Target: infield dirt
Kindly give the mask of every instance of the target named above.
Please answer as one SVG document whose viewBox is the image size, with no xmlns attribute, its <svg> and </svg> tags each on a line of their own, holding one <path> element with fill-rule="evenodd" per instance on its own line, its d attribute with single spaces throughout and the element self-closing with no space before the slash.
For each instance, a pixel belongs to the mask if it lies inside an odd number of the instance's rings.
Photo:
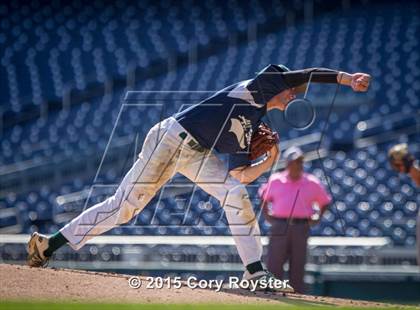
<svg viewBox="0 0 420 310">
<path fill-rule="evenodd" d="M 225 289 L 219 292 L 208 289 L 191 289 L 185 286 L 178 289 L 170 289 L 166 288 L 158 289 L 148 289 L 143 285 L 137 289 L 130 288 L 127 280 L 131 277 L 126 275 L 51 268 L 41 269 L 18 265 L 0 264 L 0 300 L 39 301 L 55 302 L 64 301 L 76 302 L 155 303 L 165 303 L 169 304 L 176 303 L 195 303 L 252 304 L 262 304 L 303 305 L 327 305 L 367 307 L 386 307 L 391 305 L 381 303 L 294 294 L 284 295 L 280 293 L 251 292 L 240 289 Z"/>
</svg>

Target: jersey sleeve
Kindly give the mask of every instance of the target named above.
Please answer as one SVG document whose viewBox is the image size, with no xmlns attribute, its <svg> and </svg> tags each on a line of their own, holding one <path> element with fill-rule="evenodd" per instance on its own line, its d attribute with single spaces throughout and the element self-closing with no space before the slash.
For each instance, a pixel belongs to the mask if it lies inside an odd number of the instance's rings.
<svg viewBox="0 0 420 310">
<path fill-rule="evenodd" d="M 250 91 L 255 103 L 259 105 L 264 105 L 273 97 L 285 89 L 289 88 L 283 79 L 282 74 L 285 71 L 280 66 L 271 64 L 259 72 L 254 79 L 253 79 L 248 83 L 247 88 Z"/>
<path fill-rule="evenodd" d="M 229 154 L 228 163 L 229 171 L 232 170 L 241 166 L 246 166 L 251 164 L 251 162 L 247 153 L 242 153 L 238 154 Z"/>
<path fill-rule="evenodd" d="M 317 83 L 337 83 L 337 78 L 339 71 L 325 68 L 311 68 L 300 70 L 288 71 L 288 69 L 281 65 L 270 64 L 258 73 L 256 77 L 247 85 L 247 88 L 250 92 L 256 104 L 264 105 L 272 98 L 284 90 L 297 87 L 309 82 L 309 81 Z"/>
<path fill-rule="evenodd" d="M 282 75 L 286 84 L 287 84 L 289 88 L 293 88 L 309 82 L 309 81 L 317 83 L 337 83 L 337 78 L 339 71 L 329 69 L 325 68 L 310 68 L 308 69 L 292 71 L 284 72 L 283 71 Z"/>
</svg>

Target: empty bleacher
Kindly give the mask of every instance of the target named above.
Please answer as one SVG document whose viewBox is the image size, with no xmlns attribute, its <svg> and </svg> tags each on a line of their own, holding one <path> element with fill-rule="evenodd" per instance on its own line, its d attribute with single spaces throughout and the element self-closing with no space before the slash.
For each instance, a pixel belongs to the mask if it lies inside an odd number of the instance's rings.
<svg viewBox="0 0 420 310">
<path fill-rule="evenodd" d="M 420 93 L 420 61 L 418 36 L 420 28 L 419 5 L 413 1 L 404 6 L 392 3 L 366 6 L 359 4 L 343 13 L 336 8 L 317 11 L 311 20 L 298 18 L 302 1 L 295 1 L 296 9 L 278 2 L 252 1 L 252 13 L 241 1 L 183 2 L 182 6 L 169 1 L 144 1 L 126 7 L 121 1 L 112 6 L 98 0 L 87 5 L 75 1 L 63 7 L 53 3 L 21 6 L 17 1 L 1 5 L 0 41 L 3 46 L 0 65 L 3 126 L 0 145 L 0 231 L 24 233 L 35 231 L 51 233 L 92 203 L 112 193 L 140 146 L 136 144 L 161 117 L 173 114 L 184 105 L 196 102 L 192 93 L 177 99 L 170 93 L 162 98 L 150 92 L 135 107 L 125 104 L 124 97 L 127 90 L 147 91 L 202 91 L 215 90 L 250 77 L 269 63 L 284 63 L 293 69 L 318 66 L 337 68 L 350 72 L 367 71 L 374 77 L 368 94 L 353 94 L 350 90 L 341 88 L 330 115 L 329 110 L 336 86 L 311 86 L 309 96 L 317 111 L 317 120 L 310 128 L 300 131 L 287 126 L 279 113 L 267 116 L 270 123 L 279 130 L 282 142 L 289 141 L 300 136 L 323 133 L 318 143 L 304 145 L 307 151 L 314 151 L 321 145 L 327 152 L 325 157 L 308 161 L 305 166 L 327 183 L 336 201 L 320 224 L 312 229 L 313 236 L 352 236 L 389 237 L 395 246 L 413 246 L 415 242 L 415 218 L 420 201 L 415 187 L 406 177 L 397 175 L 388 168 L 386 151 L 394 142 L 410 142 L 413 152 L 419 152 L 418 117 Z M 174 199 L 153 200 L 145 210 L 129 224 L 109 232 L 118 235 L 230 235 L 221 207 L 202 191 L 192 191 L 186 184 Z M 287 25 L 269 26 L 273 19 L 285 18 L 286 12 L 295 12 L 296 21 Z M 248 187 L 258 212 L 259 200 L 256 190 L 266 177 Z M 182 201 L 189 199 L 192 207 L 188 214 L 173 216 L 185 212 Z M 110 147 L 101 170 L 97 167 L 109 143 Z M 343 139 L 351 147 L 341 150 L 329 146 L 342 145 Z M 265 234 L 270 226 L 260 218 L 261 229 Z M 188 61 L 176 63 L 177 55 L 186 55 Z M 205 57 L 199 55 L 206 48 L 213 53 Z M 105 85 L 98 94 L 96 85 Z M 398 135 L 388 136 L 389 132 L 397 130 Z M 33 112 L 41 117 L 27 117 Z"/>
</svg>

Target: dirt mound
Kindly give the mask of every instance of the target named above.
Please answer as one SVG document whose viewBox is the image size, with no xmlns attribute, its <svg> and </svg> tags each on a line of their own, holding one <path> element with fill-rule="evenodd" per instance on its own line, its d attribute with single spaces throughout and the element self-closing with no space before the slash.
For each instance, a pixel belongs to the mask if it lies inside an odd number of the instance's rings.
<svg viewBox="0 0 420 310">
<path fill-rule="evenodd" d="M 294 294 L 284 295 L 280 293 L 251 292 L 240 289 L 223 289 L 219 292 L 212 289 L 191 289 L 184 284 L 181 288 L 173 288 L 149 289 L 144 285 L 137 289 L 130 288 L 128 281 L 131 276 L 125 275 L 82 271 L 63 269 L 42 269 L 16 265 L 0 264 L 0 300 L 25 300 L 64 301 L 105 302 L 158 303 L 228 303 L 241 304 L 246 303 L 259 304 L 263 303 L 280 304 L 297 304 L 308 305 L 315 304 L 347 306 L 379 306 L 383 307 L 388 305 L 377 303 L 333 298 L 309 296 Z M 144 284 L 147 279 L 141 278 Z"/>
</svg>

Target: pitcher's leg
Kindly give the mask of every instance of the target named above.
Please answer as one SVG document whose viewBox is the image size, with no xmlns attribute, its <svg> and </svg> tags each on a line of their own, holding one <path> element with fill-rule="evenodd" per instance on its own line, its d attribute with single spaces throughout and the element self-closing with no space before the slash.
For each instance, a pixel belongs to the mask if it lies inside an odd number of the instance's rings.
<svg viewBox="0 0 420 310">
<path fill-rule="evenodd" d="M 215 194 L 218 195 L 224 209 L 229 225 L 233 237 L 241 259 L 245 266 L 261 260 L 262 252 L 261 234 L 255 213 L 253 211 L 251 202 L 248 196 L 248 193 L 244 185 L 238 184 L 229 189 L 225 194 L 226 196 L 222 198 L 219 192 L 215 190 Z M 225 198 L 224 204 L 223 202 L 223 198 Z"/>
<path fill-rule="evenodd" d="M 204 155 L 203 160 L 196 160 L 178 171 L 183 174 L 209 194 L 218 199 L 220 203 L 224 208 L 231 232 L 233 237 L 241 259 L 245 266 L 261 260 L 262 252 L 262 245 L 260 239 L 260 232 L 254 211 L 245 186 L 229 175 L 226 166 L 212 153 Z"/>
<path fill-rule="evenodd" d="M 142 210 L 155 194 L 175 173 L 174 169 L 178 152 L 177 146 L 167 141 L 165 136 L 156 143 L 153 142 L 158 134 L 155 127 L 148 135 L 146 139 L 138 159 L 126 175 L 117 190 L 115 194 L 104 201 L 86 210 L 60 230 L 73 248 L 77 250 L 83 246 L 88 240 L 130 220 Z"/>
<path fill-rule="evenodd" d="M 143 165 L 142 161 L 139 159 L 127 174 L 114 195 L 86 210 L 61 229 L 61 232 L 68 241 L 71 246 L 76 250 L 81 248 L 88 240 L 130 220 L 142 210 L 145 206 L 154 196 L 159 189 L 172 175 L 163 174 L 157 183 L 151 184 L 149 183 L 141 184 L 141 179 L 136 183 L 131 182 L 131 177 L 136 176 L 138 171 Z"/>
</svg>

